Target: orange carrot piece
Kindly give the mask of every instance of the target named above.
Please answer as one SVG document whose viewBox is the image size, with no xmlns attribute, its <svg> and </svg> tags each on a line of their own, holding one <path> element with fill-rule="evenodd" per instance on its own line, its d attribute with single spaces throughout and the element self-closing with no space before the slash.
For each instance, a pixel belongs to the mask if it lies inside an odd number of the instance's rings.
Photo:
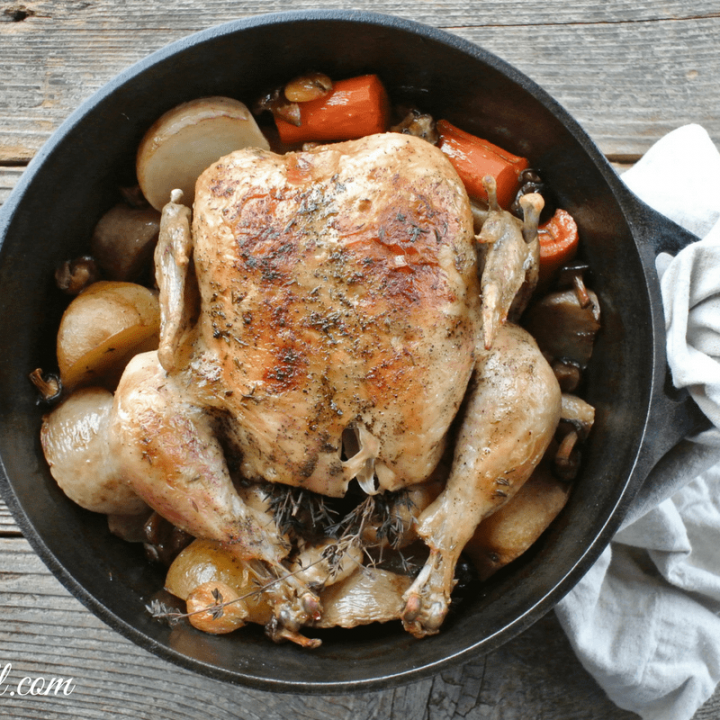
<svg viewBox="0 0 720 720">
<path fill-rule="evenodd" d="M 377 75 L 365 75 L 335 82 L 331 91 L 326 96 L 307 102 L 299 103 L 301 123 L 298 127 L 276 116 L 276 123 L 281 141 L 286 144 L 315 141 L 333 141 L 353 139 L 384 132 L 387 127 L 389 112 L 389 103 L 387 94 L 381 81 Z"/>
<path fill-rule="evenodd" d="M 558 208 L 552 218 L 538 228 L 538 237 L 540 248 L 539 283 L 543 284 L 549 280 L 556 270 L 574 258 L 578 246 L 579 238 L 577 226 L 571 215 L 564 210 Z"/>
<path fill-rule="evenodd" d="M 513 154 L 485 140 L 459 129 L 444 119 L 437 122 L 437 130 L 440 137 L 438 145 L 447 155 L 464 184 L 469 196 L 487 201 L 487 195 L 482 181 L 485 176 L 492 175 L 496 180 L 498 204 L 506 210 L 514 200 L 520 185 L 519 179 L 520 173 L 528 167 L 527 159 Z"/>
</svg>

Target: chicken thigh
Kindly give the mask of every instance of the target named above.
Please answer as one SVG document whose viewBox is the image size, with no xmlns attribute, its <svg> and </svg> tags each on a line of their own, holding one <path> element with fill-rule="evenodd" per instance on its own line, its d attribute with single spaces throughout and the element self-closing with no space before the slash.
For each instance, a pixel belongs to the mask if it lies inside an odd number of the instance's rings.
<svg viewBox="0 0 720 720">
<path fill-rule="evenodd" d="M 405 593 L 406 604 L 403 619 L 406 629 L 418 638 L 436 633 L 446 616 L 454 583 L 454 571 L 458 558 L 480 522 L 510 500 L 530 476 L 541 459 L 555 432 L 561 414 L 561 392 L 553 372 L 529 333 L 518 326 L 508 323 L 497 328 L 491 349 L 479 348 L 476 372 L 470 389 L 462 425 L 457 438 L 451 472 L 444 491 L 418 518 L 417 532 L 430 548 L 430 556 L 413 584 Z"/>
</svg>

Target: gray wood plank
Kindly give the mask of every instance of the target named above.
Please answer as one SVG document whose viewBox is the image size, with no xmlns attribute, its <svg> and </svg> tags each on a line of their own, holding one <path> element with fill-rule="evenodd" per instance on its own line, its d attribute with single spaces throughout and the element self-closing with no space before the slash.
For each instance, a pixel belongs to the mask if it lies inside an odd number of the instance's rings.
<svg viewBox="0 0 720 720">
<path fill-rule="evenodd" d="M 244 689 L 209 680 L 170 665 L 125 640 L 93 616 L 52 577 L 24 539 L 0 538 L 0 669 L 8 662 L 13 666 L 5 687 L 11 691 L 23 676 L 73 678 L 74 690 L 69 696 L 31 697 L 0 695 L 0 716 L 38 720 L 46 717 L 162 719 L 189 720 L 204 717 L 280 720 L 333 718 L 337 720 L 361 720 L 373 718 L 432 720 L 526 720 L 530 718 L 549 720 L 632 720 L 635 715 L 616 709 L 578 663 L 552 614 L 492 655 L 426 680 L 393 690 L 338 696 L 285 696 Z"/>
<path fill-rule="evenodd" d="M 716 141 L 720 141 L 719 89 L 715 80 L 720 72 L 720 55 L 716 51 L 716 39 L 720 33 L 720 17 L 715 0 L 690 3 L 677 0 L 660 3 L 594 3 L 588 0 L 558 1 L 531 6 L 511 0 L 489 0 L 479 5 L 469 0 L 444 0 L 407 5 L 397 0 L 356 0 L 354 7 L 397 14 L 451 30 L 501 56 L 535 79 L 574 114 L 607 155 L 635 159 L 670 128 L 690 122 L 703 123 Z M 172 40 L 227 20 L 260 12 L 311 7 L 332 8 L 346 5 L 338 0 L 300 0 L 292 4 L 286 0 L 209 0 L 200 10 L 195 0 L 183 0 L 170 4 L 140 0 L 106 0 L 91 3 L 74 0 L 34 2 L 13 14 L 10 7 L 0 14 L 5 21 L 0 23 L 0 162 L 28 161 L 61 121 L 83 100 L 122 69 Z"/>
<path fill-rule="evenodd" d="M 675 128 L 690 122 L 703 124 L 716 142 L 720 142 L 720 90 L 713 76 L 706 74 L 709 67 L 720 61 L 720 55 L 699 37 L 717 37 L 720 32 L 720 16 L 706 19 L 666 22 L 558 26 L 540 43 L 534 38 L 537 28 L 518 29 L 516 39 L 524 48 L 515 59 L 505 48 L 506 39 L 499 28 L 464 28 L 456 30 L 458 34 L 496 53 L 525 72 L 553 95 L 580 123 L 604 152 L 613 159 L 635 161 L 658 139 Z"/>
<path fill-rule="evenodd" d="M 20 531 L 15 522 L 9 510 L 3 501 L 0 499 L 0 536 L 5 536 L 20 535 Z"/>
<path fill-rule="evenodd" d="M 13 535 L 20 535 L 20 531 L 15 522 L 9 510 L 3 501 L 0 499 L 0 536 Z"/>
<path fill-rule="evenodd" d="M 24 167 L 4 167 L 0 166 L 0 206 L 4 203 L 19 178 L 24 170 Z"/>
</svg>

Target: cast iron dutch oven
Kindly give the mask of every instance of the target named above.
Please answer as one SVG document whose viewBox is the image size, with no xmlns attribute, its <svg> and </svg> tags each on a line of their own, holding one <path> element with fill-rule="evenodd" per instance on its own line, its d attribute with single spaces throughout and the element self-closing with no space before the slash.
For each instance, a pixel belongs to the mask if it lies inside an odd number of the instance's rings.
<svg viewBox="0 0 720 720">
<path fill-rule="evenodd" d="M 451 662 L 460 662 L 493 650 L 537 620 L 573 586 L 603 550 L 655 462 L 695 425 L 698 409 L 667 381 L 664 326 L 653 259 L 659 250 L 675 251 L 696 239 L 631 196 L 582 128 L 550 96 L 511 66 L 468 42 L 434 29 L 393 17 L 353 11 L 317 11 L 268 15 L 226 24 L 174 43 L 124 72 L 90 99 L 64 123 L 33 160 L 0 213 L 0 334 L 5 346 L 0 363 L 2 493 L 27 539 L 61 582 L 105 622 L 153 653 L 210 677 L 268 690 L 302 692 L 335 692 L 379 688 L 428 676 Z M 323 647 L 309 652 L 291 644 L 275 645 L 253 629 L 218 637 L 202 634 L 184 623 L 172 628 L 151 619 L 145 607 L 163 585 L 163 571 L 147 563 L 141 549 L 109 535 L 104 517 L 86 512 L 66 499 L 49 474 L 38 440 L 43 409 L 27 376 L 32 369 L 55 367 L 54 336 L 63 303 L 52 281 L 56 264 L 86 251 L 94 224 L 116 200 L 117 185 L 133 181 L 134 152 L 143 134 L 157 117 L 180 102 L 203 96 L 228 95 L 251 103 L 263 91 L 310 69 L 320 69 L 335 79 L 377 71 L 395 101 L 405 101 L 530 159 L 580 226 L 584 257 L 592 266 L 592 285 L 600 298 L 605 319 L 587 375 L 588 399 L 597 409 L 597 420 L 568 506 L 533 550 L 459 604 L 438 635 L 418 642 L 397 627 L 325 633 Z"/>
</svg>

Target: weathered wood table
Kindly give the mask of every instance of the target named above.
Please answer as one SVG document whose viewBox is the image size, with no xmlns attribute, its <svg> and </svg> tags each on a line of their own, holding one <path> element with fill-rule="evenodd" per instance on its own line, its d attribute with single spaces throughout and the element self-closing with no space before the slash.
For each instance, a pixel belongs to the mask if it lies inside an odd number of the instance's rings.
<svg viewBox="0 0 720 720">
<path fill-rule="evenodd" d="M 122 69 L 171 41 L 221 22 L 258 13 L 310 7 L 352 7 L 395 14 L 449 30 L 492 51 L 536 80 L 574 115 L 619 169 L 636 161 L 663 134 L 685 123 L 698 122 L 720 143 L 720 6 L 717 0 L 666 0 L 662 2 L 562 0 L 531 4 L 517 0 L 417 0 L 413 4 L 389 0 L 342 2 L 327 0 L 185 0 L 1 0 L 0 5 L 0 203 L 7 196 L 25 166 L 61 121 L 82 101 Z M 636 716 L 615 707 L 577 661 L 552 613 L 492 655 L 428 680 L 394 690 L 339 697 L 282 696 L 239 688 L 198 677 L 152 656 L 105 627 L 56 581 L 20 534 L 5 506 L 0 503 L 0 673 L 10 664 L 9 676 L 0 676 L 0 718 L 201 718 L 413 718 L 627 720 Z M 74 690 L 69 696 L 11 695 L 10 690 L 23 678 L 73 678 Z M 720 692 L 696 714 L 696 719 L 720 717 Z"/>
</svg>

